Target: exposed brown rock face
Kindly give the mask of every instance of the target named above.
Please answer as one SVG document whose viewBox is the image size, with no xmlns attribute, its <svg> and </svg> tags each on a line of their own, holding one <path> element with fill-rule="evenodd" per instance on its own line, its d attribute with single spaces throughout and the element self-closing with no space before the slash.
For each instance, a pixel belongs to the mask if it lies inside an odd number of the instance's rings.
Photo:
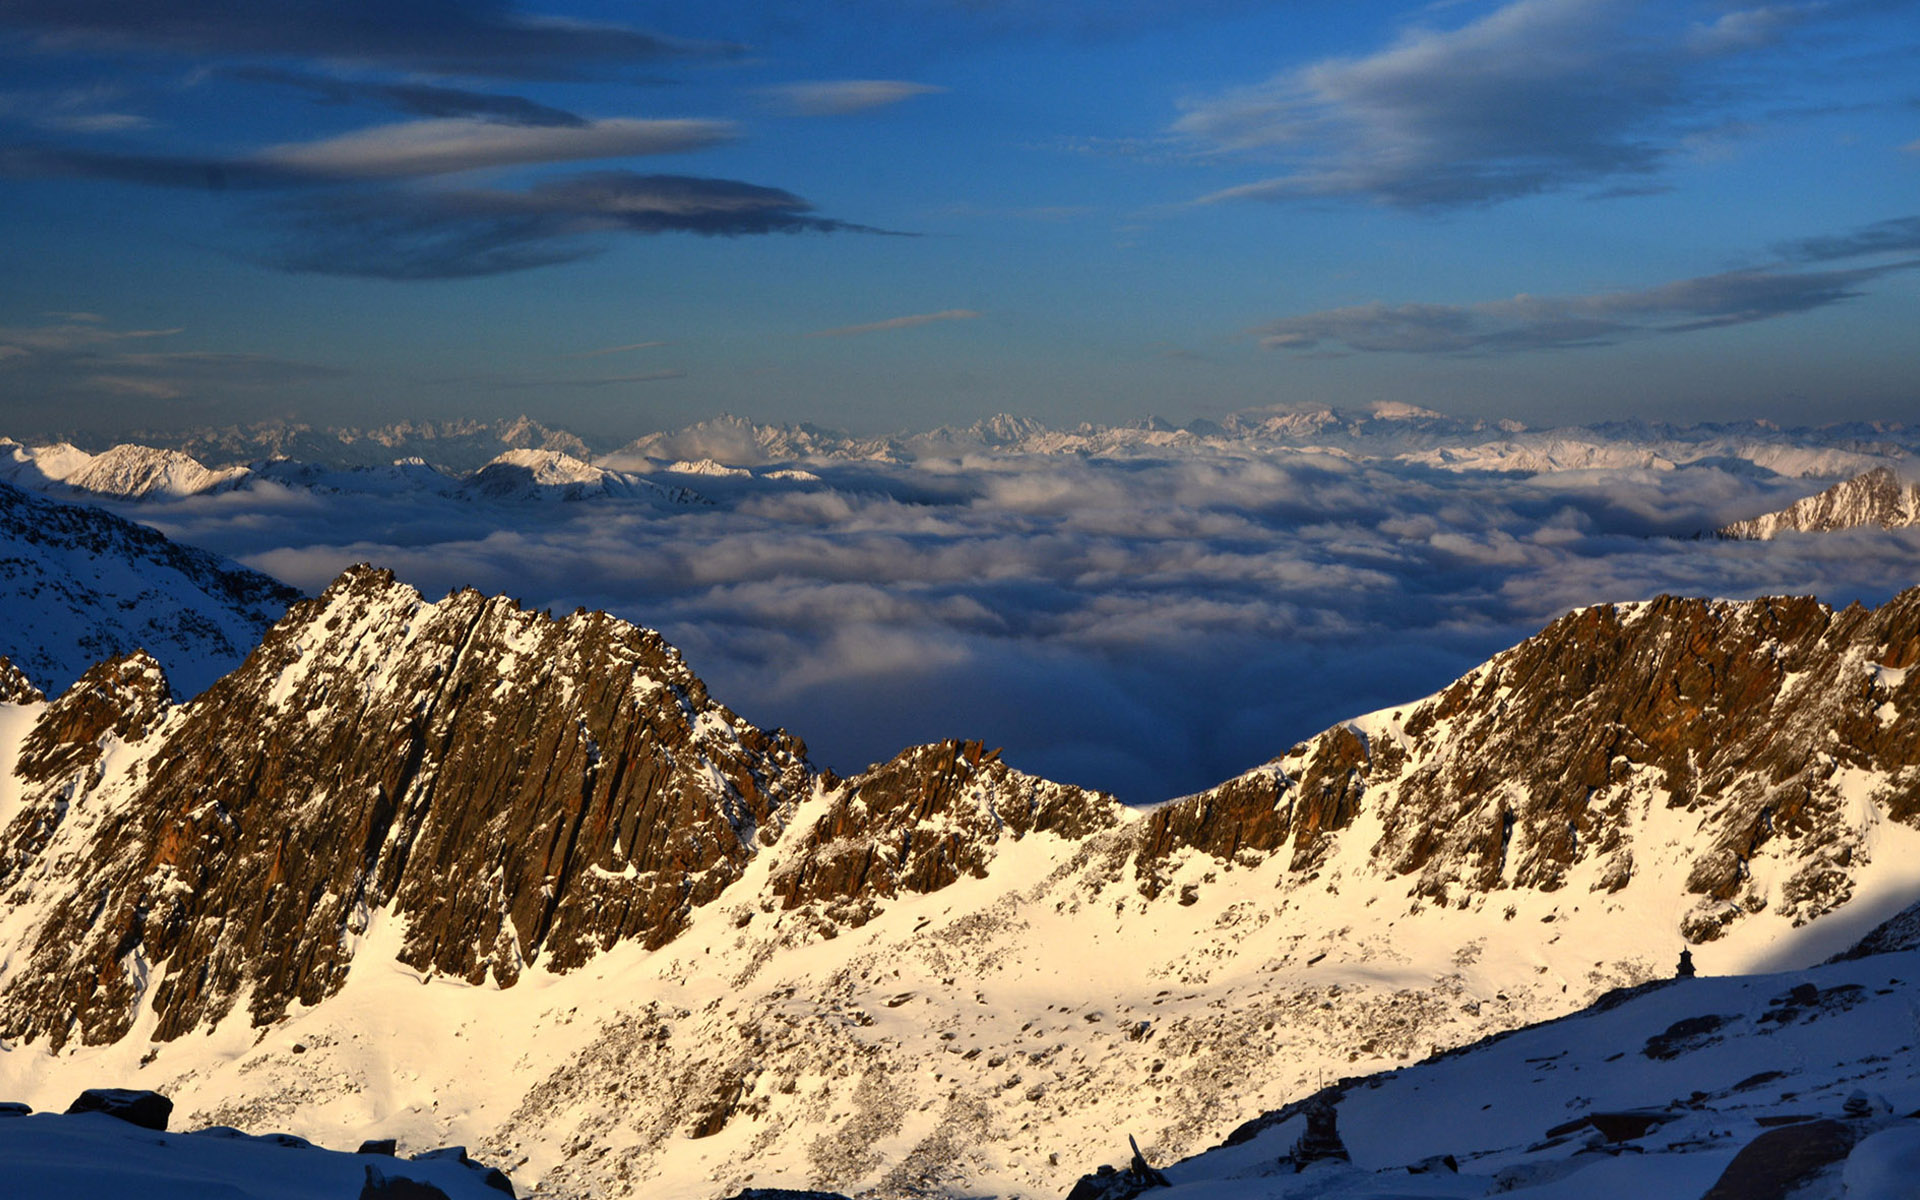
<svg viewBox="0 0 1920 1200">
<path fill-rule="evenodd" d="M 1848 899 L 1867 810 L 1920 825 L 1920 635 L 1920 588 L 1876 610 L 1831 611 L 1807 598 L 1731 603 L 1671 599 L 1575 612 L 1426 701 L 1333 728 L 1253 772 L 1135 819 L 1109 797 L 1023 775 L 972 741 L 916 747 L 850 781 L 816 778 L 797 739 L 756 729 L 719 704 L 659 635 L 595 613 L 555 619 L 467 591 L 432 605 L 382 571 L 357 567 L 278 624 L 242 666 L 188 705 L 172 706 L 158 665 L 138 654 L 100 664 L 39 713 L 17 761 L 20 800 L 0 838 L 0 901 L 33 914 L 0 989 L 0 1036 L 103 1042 L 123 1037 L 143 1003 L 154 1009 L 159 1040 L 226 1018 L 243 994 L 256 1024 L 339 988 L 376 913 L 406 929 L 397 957 L 415 969 L 510 985 L 528 963 L 569 970 L 619 940 L 664 945 L 766 850 L 776 855 L 753 905 L 811 908 L 829 922 L 864 923 L 885 900 L 986 874 L 1003 847 L 1038 833 L 1100 842 L 1118 872 L 1131 852 L 1141 892 L 1159 897 L 1185 856 L 1261 862 L 1279 853 L 1294 875 L 1318 874 L 1346 836 L 1364 836 L 1369 869 L 1401 878 L 1422 902 L 1464 904 L 1499 888 L 1621 890 L 1635 880 L 1634 840 L 1650 816 L 1672 815 L 1696 828 L 1685 887 L 1699 898 L 1683 932 L 1704 941 L 1765 902 L 1798 923 Z M 1765 896 L 1749 882 L 1749 862 L 1775 852 L 1791 871 Z M 0 662 L 0 694 L 32 702 L 31 686 Z"/>
<path fill-rule="evenodd" d="M 25 673 L 7 657 L 0 655 L 0 703 L 18 704 L 38 702 L 46 698 Z"/>
<path fill-rule="evenodd" d="M 798 740 L 754 729 L 718 705 L 660 636 L 594 613 L 555 620 L 468 591 L 431 606 L 383 572 L 356 568 L 278 625 L 242 667 L 173 717 L 140 766 L 99 790 L 75 775 L 109 732 L 125 739 L 149 722 L 165 682 L 137 658 L 102 665 L 52 706 L 27 742 L 22 774 L 44 786 L 12 828 L 79 822 L 90 877 L 82 889 L 61 881 L 60 863 L 17 861 L 1 883 L 15 903 L 44 887 L 65 891 L 38 932 L 31 963 L 0 992 L 0 1025 L 8 1036 L 109 1041 L 122 1035 L 150 979 L 162 1040 L 221 1017 L 249 987 L 254 1021 L 273 1020 L 294 1000 L 314 1004 L 340 985 L 370 912 L 385 908 L 408 925 L 401 960 L 415 968 L 511 983 L 525 961 L 569 968 L 615 940 L 668 941 L 694 907 L 715 898 L 813 781 Z M 130 700 L 115 716 L 112 687 Z"/>
<path fill-rule="evenodd" d="M 1834 612 L 1806 597 L 1731 603 L 1663 597 L 1636 607 L 1603 606 L 1573 613 L 1438 694 L 1387 719 L 1335 728 L 1252 773 L 1152 814 L 1139 865 L 1145 891 L 1156 891 L 1160 863 L 1181 846 L 1197 847 L 1219 857 L 1293 843 L 1292 869 L 1313 870 L 1320 840 L 1372 807 L 1383 828 L 1370 854 L 1377 868 L 1410 876 L 1414 893 L 1444 903 L 1503 886 L 1560 889 L 1577 863 L 1601 864 L 1598 886 L 1617 891 L 1633 878 L 1630 807 L 1652 803 L 1701 814 L 1704 834 L 1685 886 L 1702 900 L 1684 929 L 1694 940 L 1708 940 L 1757 902 L 1747 894 L 1747 862 L 1777 838 L 1791 844 L 1798 869 L 1783 891 L 1787 915 L 1803 921 L 1833 909 L 1850 895 L 1849 864 L 1860 847 L 1844 777 L 1849 768 L 1882 775 L 1871 801 L 1892 819 L 1920 824 L 1920 681 L 1904 673 L 1920 656 L 1920 588 L 1877 609 Z"/>
<path fill-rule="evenodd" d="M 1153 811 L 1148 821 L 1137 865 L 1143 891 L 1152 897 L 1165 885 L 1159 869 L 1173 852 L 1189 846 L 1226 860 L 1246 851 L 1262 856 L 1294 842 L 1289 869 L 1308 872 L 1318 864 L 1334 833 L 1348 825 L 1357 814 L 1371 761 L 1366 739 L 1348 727 L 1340 726 L 1294 748 L 1275 762 L 1195 796 Z"/>
<path fill-rule="evenodd" d="M 786 909 L 814 900 L 826 901 L 835 916 L 859 924 L 871 915 L 874 898 L 937 891 L 965 875 L 985 876 L 996 844 L 1004 835 L 1016 840 L 1039 830 L 1075 840 L 1118 824 L 1123 810 L 1110 796 L 1043 780 L 1012 770 L 978 742 L 948 741 L 909 749 L 834 792 L 829 812 L 804 831 L 795 829 L 786 860 L 772 878 L 771 892 Z"/>
</svg>

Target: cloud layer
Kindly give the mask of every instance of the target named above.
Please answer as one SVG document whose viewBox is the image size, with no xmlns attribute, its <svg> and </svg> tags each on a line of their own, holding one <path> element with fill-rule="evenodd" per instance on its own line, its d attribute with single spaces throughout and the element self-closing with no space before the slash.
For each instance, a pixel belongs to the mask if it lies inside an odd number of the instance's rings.
<svg viewBox="0 0 1920 1200">
<path fill-rule="evenodd" d="M 785 725 L 807 738 L 820 762 L 850 772 L 916 741 L 967 735 L 1005 746 L 1014 765 L 1147 801 L 1198 789 L 1261 761 L 1339 719 L 1423 695 L 1572 606 L 1672 592 L 1724 596 L 1813 591 L 1832 601 L 1877 600 L 1909 582 L 1920 534 L 1874 533 L 1757 544 L 1694 539 L 1698 531 L 1774 508 L 1822 487 L 1733 461 L 1672 470 L 1587 470 L 1532 476 L 1450 471 L 1315 452 L 1236 454 L 1197 451 L 1164 457 L 993 456 L 938 460 L 921 467 L 875 463 L 807 464 L 816 479 L 680 477 L 719 503 L 666 514 L 603 503 L 500 510 L 452 500 L 315 495 L 270 487 L 137 509 L 140 518 L 312 589 L 358 559 L 388 564 L 432 595 L 469 584 L 558 610 L 598 606 L 665 631 L 724 699 L 757 723 Z"/>
</svg>

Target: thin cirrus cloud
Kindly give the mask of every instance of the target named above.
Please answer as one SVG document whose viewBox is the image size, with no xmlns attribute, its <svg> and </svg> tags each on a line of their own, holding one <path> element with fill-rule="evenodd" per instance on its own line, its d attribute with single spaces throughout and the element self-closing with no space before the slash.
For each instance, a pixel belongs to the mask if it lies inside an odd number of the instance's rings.
<svg viewBox="0 0 1920 1200">
<path fill-rule="evenodd" d="M 1471 304 L 1375 303 L 1324 310 L 1276 320 L 1251 330 L 1266 349 L 1312 351 L 1332 342 L 1350 351 L 1422 354 L 1490 354 L 1603 345 L 1639 336 L 1681 333 L 1748 323 L 1810 311 L 1857 297 L 1862 285 L 1883 275 L 1920 266 L 1920 258 L 1860 268 L 1797 272 L 1745 270 L 1681 280 L 1649 288 L 1566 297 L 1515 296 L 1509 299 Z"/>
<path fill-rule="evenodd" d="M 453 0 L 330 0 L 326 3 L 230 3 L 225 0 L 12 0 L 0 8 L 0 26 L 29 34 L 43 50 L 131 51 L 201 57 L 213 55 L 320 58 L 431 73 L 498 78 L 578 79 L 641 63 L 735 53 L 737 47 L 689 41 L 620 25 L 557 19 L 520 11 L 504 0 L 469 4 Z"/>
<path fill-rule="evenodd" d="M 809 116 L 829 116 L 846 115 L 891 106 L 918 96 L 941 93 L 947 90 L 938 86 L 899 80 L 868 79 L 803 82 L 766 89 L 765 93 L 778 107 L 794 115 Z"/>
<path fill-rule="evenodd" d="M 432 118 L 468 118 L 516 125 L 581 127 L 590 123 L 583 116 L 520 96 L 416 82 L 399 83 L 343 79 L 317 73 L 266 67 L 241 67 L 221 72 L 224 78 L 240 82 L 284 86 L 306 91 L 319 103 L 342 105 L 357 103 L 377 105 L 414 116 Z"/>
<path fill-rule="evenodd" d="M 901 316 L 873 322 L 813 331 L 805 335 L 811 337 L 837 337 L 854 336 L 910 328 L 941 322 L 976 319 L 981 315 L 978 311 L 965 309 L 951 309 L 930 313 Z"/>
<path fill-rule="evenodd" d="M 399 280 L 443 280 L 491 275 L 577 260 L 602 252 L 610 235 L 680 233 L 727 237 L 777 233 L 884 232 L 816 215 L 808 202 L 785 190 L 731 180 L 609 171 L 567 176 L 538 183 L 524 191 L 384 189 L 314 194 L 273 213 L 277 243 L 265 260 L 283 270 Z"/>
<path fill-rule="evenodd" d="M 346 183 L 427 177 L 497 167 L 690 152 L 729 142 L 738 135 L 730 122 L 698 119 L 654 120 L 615 118 L 574 125 L 522 125 L 463 118 L 445 118 L 387 124 L 324 139 L 273 146 L 250 155 L 225 158 L 98 150 L 73 146 L 0 146 L 0 173 L 28 177 L 81 177 L 154 186 L 210 189 L 287 189 Z"/>
<path fill-rule="evenodd" d="M 76 400 L 94 412 L 120 401 L 205 401 L 208 397 L 239 394 L 255 400 L 305 382 L 338 377 L 342 372 L 332 367 L 256 354 L 195 350 L 164 350 L 150 348 L 182 333 L 183 329 L 123 329 L 92 313 L 56 313 L 52 324 L 0 327 L 0 385 L 17 415 L 38 414 L 56 424 L 69 419 Z"/>
<path fill-rule="evenodd" d="M 1646 180 L 1664 167 L 1707 124 L 1721 97 L 1717 74 L 1743 56 L 1764 52 L 1793 28 L 1815 18 L 1819 6 L 1779 5 L 1727 13 L 1710 22 L 1675 28 L 1669 10 L 1637 0 L 1515 0 L 1457 29 L 1408 31 L 1395 45 L 1369 56 L 1325 59 L 1254 85 L 1189 103 L 1174 131 L 1209 154 L 1283 162 L 1283 173 L 1215 192 L 1201 202 L 1351 197 L 1414 209 L 1486 204 L 1572 187 Z"/>
<path fill-rule="evenodd" d="M 729 122 L 697 119 L 657 120 L 614 118 L 573 125 L 512 125 L 482 120 L 447 118 L 384 125 L 322 140 L 269 147 L 250 159 L 263 167 L 321 178 L 369 179 L 415 177 L 515 165 L 690 152 L 724 143 L 737 135 Z"/>
<path fill-rule="evenodd" d="M 1906 216 L 1885 220 L 1842 235 L 1803 239 L 1779 247 L 1784 257 L 1802 262 L 1824 262 L 1891 253 L 1920 253 L 1920 216 Z"/>
</svg>

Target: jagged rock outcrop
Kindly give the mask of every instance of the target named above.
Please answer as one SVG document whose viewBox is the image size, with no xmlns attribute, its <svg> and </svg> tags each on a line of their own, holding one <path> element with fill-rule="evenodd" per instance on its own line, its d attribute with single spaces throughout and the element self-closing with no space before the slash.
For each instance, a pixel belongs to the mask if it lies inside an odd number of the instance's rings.
<svg viewBox="0 0 1920 1200">
<path fill-rule="evenodd" d="M 0 885 L 10 903 L 55 893 L 29 944 L 30 969 L 12 972 L 0 997 L 0 1026 L 9 1037 L 109 1041 L 122 1035 L 144 996 L 156 1012 L 161 1040 L 221 1017 L 245 993 L 254 1021 L 272 1021 L 292 1002 L 317 1003 L 340 983 L 372 913 L 384 909 L 407 927 L 400 960 L 420 970 L 511 983 L 527 961 L 568 969 L 616 940 L 665 943 L 694 908 L 715 898 L 812 783 L 799 741 L 755 729 L 718 704 L 660 636 L 596 613 L 555 620 L 469 591 L 432 605 L 382 571 L 356 569 L 278 624 L 244 665 L 195 702 L 160 718 L 155 706 L 165 687 L 149 659 L 103 664 L 49 708 L 23 747 L 21 777 L 34 786 L 9 834 L 14 856 Z M 108 741 L 130 742 L 161 719 L 166 733 L 140 744 L 138 765 L 103 782 L 91 768 Z M 76 860 L 86 863 L 87 887 L 68 877 Z"/>
<path fill-rule="evenodd" d="M 1920 524 L 1920 483 L 1907 483 L 1890 467 L 1880 466 L 1839 483 L 1815 495 L 1799 500 L 1785 509 L 1725 526 L 1716 531 L 1718 537 L 1741 540 L 1768 540 L 1784 532 L 1822 532 L 1861 527 L 1901 528 Z"/>
<path fill-rule="evenodd" d="M 1582 864 L 1593 867 L 1592 888 L 1617 892 L 1634 877 L 1634 825 L 1651 806 L 1700 814 L 1701 833 L 1684 886 L 1699 899 L 1683 930 L 1694 941 L 1712 940 L 1733 920 L 1771 902 L 1798 924 L 1832 910 L 1852 894 L 1848 866 L 1863 848 L 1849 780 L 1872 778 L 1870 801 L 1895 822 L 1920 824 L 1920 695 L 1908 672 L 1920 658 L 1920 588 L 1875 609 L 1832 611 L 1810 598 L 1774 598 L 1738 603 L 1664 597 L 1639 605 L 1596 607 L 1572 613 L 1424 702 L 1337 727 L 1254 772 L 1151 814 L 1138 863 L 1143 892 L 1157 892 L 1168 858 L 1188 846 L 1221 858 L 1293 844 L 1291 869 L 1313 871 L 1326 838 L 1370 809 L 1380 822 L 1369 853 L 1377 869 L 1409 878 L 1416 896 L 1457 905 L 1500 887 L 1559 890 Z M 1787 846 L 1792 874 L 1772 897 L 1748 884 L 1750 861 L 1769 847 Z"/>
<path fill-rule="evenodd" d="M 984 877 L 1000 838 L 1019 839 L 1038 830 L 1077 840 L 1119 824 L 1124 810 L 1112 797 L 1014 771 L 977 741 L 948 741 L 909 749 L 835 791 L 829 811 L 803 832 L 797 830 L 769 890 L 785 909 L 820 900 L 837 919 L 862 924 L 878 900 L 905 892 L 931 893 L 966 875 Z"/>
<path fill-rule="evenodd" d="M 35 703 L 45 700 L 45 696 L 26 674 L 7 657 L 0 655 L 0 703 L 12 704 Z"/>
</svg>

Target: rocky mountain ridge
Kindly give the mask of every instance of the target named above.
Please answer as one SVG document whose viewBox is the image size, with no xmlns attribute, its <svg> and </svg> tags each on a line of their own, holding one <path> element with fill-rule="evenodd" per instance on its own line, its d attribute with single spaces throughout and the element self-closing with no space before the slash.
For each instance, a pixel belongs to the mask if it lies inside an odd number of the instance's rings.
<svg viewBox="0 0 1920 1200">
<path fill-rule="evenodd" d="M 1920 525 L 1920 483 L 1908 483 L 1891 467 L 1881 466 L 1837 483 L 1818 494 L 1801 499 L 1784 509 L 1724 526 L 1716 532 L 1719 537 L 1740 540 L 1768 540 L 1787 532 L 1823 532 L 1859 528 L 1899 529 Z"/>
<path fill-rule="evenodd" d="M 976 742 L 916 747 L 847 781 L 815 770 L 789 734 L 758 730 L 718 703 L 660 636 L 589 612 L 556 619 L 466 591 L 431 605 L 383 572 L 359 567 L 289 613 L 236 672 L 179 707 L 150 660 L 106 662 L 52 702 L 12 686 L 17 745 L 1 836 L 1 1081 L 28 1098 L 114 1064 L 158 1078 L 207 1120 L 294 1122 L 336 1144 L 376 1124 L 474 1144 L 556 1195 L 713 1195 L 774 1178 L 901 1196 L 944 1190 L 1059 1191 L 1125 1125 L 1158 1160 L 1206 1146 L 1248 1113 L 1311 1091 L 1317 1072 L 1389 1065 L 1579 1006 L 1610 988 L 1659 976 L 1685 938 L 1720 970 L 1826 955 L 1836 934 L 1912 897 L 1920 707 L 1907 671 L 1920 656 L 1920 589 L 1869 612 L 1793 598 L 1736 603 L 1665 599 L 1575 612 L 1426 700 L 1340 724 L 1236 780 L 1145 812 L 1013 770 Z"/>
</svg>

